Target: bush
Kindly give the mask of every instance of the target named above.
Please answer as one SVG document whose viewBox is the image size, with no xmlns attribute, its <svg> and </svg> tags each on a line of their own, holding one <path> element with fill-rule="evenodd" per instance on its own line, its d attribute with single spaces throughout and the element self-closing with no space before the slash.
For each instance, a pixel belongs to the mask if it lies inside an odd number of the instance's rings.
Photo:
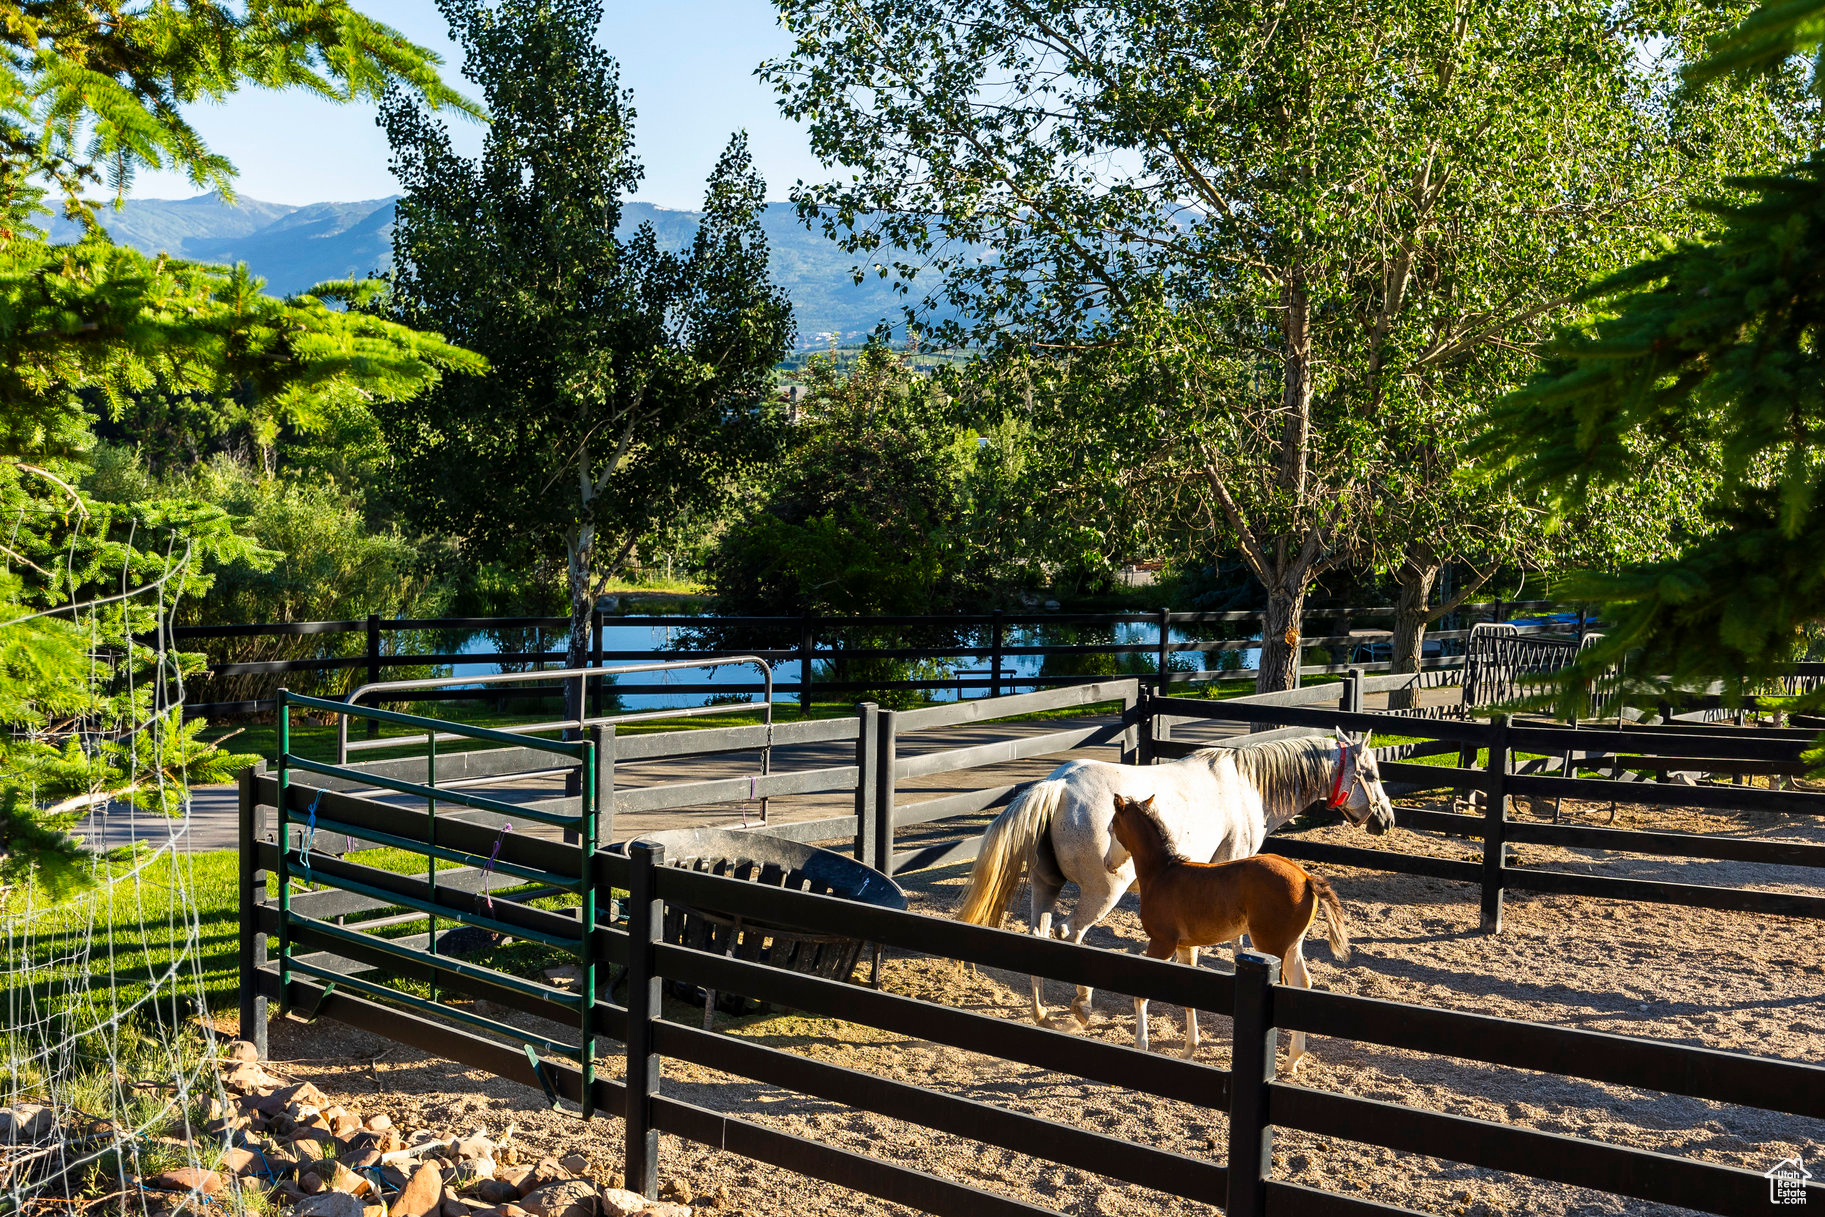
<svg viewBox="0 0 1825 1217">
<path fill-rule="evenodd" d="M 84 488 L 105 501 L 132 502 L 160 493 L 210 503 L 235 518 L 237 530 L 267 552 L 263 560 L 241 559 L 216 568 L 209 596 L 177 605 L 175 625 L 204 625 L 356 619 L 375 612 L 384 617 L 435 614 L 441 594 L 413 545 L 395 530 L 369 527 L 360 498 L 330 479 L 274 475 L 225 455 L 217 455 L 193 470 L 154 480 L 132 450 L 104 445 L 96 450 Z M 298 637 L 213 640 L 206 649 L 214 662 L 244 663 L 360 654 L 365 642 L 359 633 Z M 190 688 L 189 700 L 201 703 L 269 698 L 282 684 L 302 692 L 333 694 L 349 689 L 359 669 L 337 671 L 212 678 Z M 410 638 L 389 635 L 401 646 L 411 645 Z"/>
<path fill-rule="evenodd" d="M 959 599 L 956 558 L 965 508 L 964 483 L 974 458 L 975 438 L 937 419 L 928 385 L 882 344 L 872 344 L 844 376 L 829 359 L 813 359 L 807 378 L 813 383 L 785 460 L 753 510 L 724 533 L 708 558 L 706 576 L 718 610 L 730 615 L 833 615 L 916 614 L 947 610 Z"/>
</svg>

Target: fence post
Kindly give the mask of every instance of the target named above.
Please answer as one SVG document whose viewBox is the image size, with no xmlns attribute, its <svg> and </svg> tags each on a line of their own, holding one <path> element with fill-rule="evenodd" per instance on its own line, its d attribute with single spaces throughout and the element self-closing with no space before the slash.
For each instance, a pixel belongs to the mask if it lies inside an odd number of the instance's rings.
<svg viewBox="0 0 1825 1217">
<path fill-rule="evenodd" d="M 268 1060 L 267 998 L 258 994 L 258 971 L 266 960 L 266 937 L 258 928 L 258 909 L 265 903 L 266 872 L 257 866 L 257 849 L 260 824 L 255 782 L 265 765 L 261 763 L 238 774 L 239 844 L 239 907 L 240 1037 L 255 1046 L 260 1061 Z"/>
<path fill-rule="evenodd" d="M 1236 955 L 1234 1002 L 1226 1217 L 1262 1217 L 1266 1212 L 1266 1186 L 1272 1171 L 1273 1134 L 1269 1116 L 1269 1085 L 1275 1080 L 1277 1033 L 1273 1017 L 1272 986 L 1280 980 L 1280 960 L 1257 952 L 1244 950 Z"/>
<path fill-rule="evenodd" d="M 1481 928 L 1487 933 L 1500 933 L 1502 924 L 1505 853 L 1505 824 L 1510 753 L 1508 715 L 1498 714 L 1493 717 L 1489 734 L 1487 773 L 1485 787 L 1483 873 L 1481 897 Z"/>
<path fill-rule="evenodd" d="M 867 866 L 875 854 L 874 837 L 876 825 L 874 815 L 875 800 L 878 794 L 877 785 L 878 707 L 873 703 L 862 703 L 857 706 L 856 764 L 858 773 L 854 794 L 856 825 L 854 855 L 857 861 Z"/>
<path fill-rule="evenodd" d="M 807 612 L 801 615 L 799 643 L 799 655 L 801 675 L 798 701 L 801 717 L 810 716 L 812 700 L 814 633 L 814 618 Z"/>
<path fill-rule="evenodd" d="M 1151 689 L 1143 685 L 1138 689 L 1136 711 L 1138 721 L 1135 747 L 1136 755 L 1134 763 L 1141 765 L 1149 765 L 1155 762 L 1154 738 L 1155 732 L 1155 711 L 1152 705 L 1154 695 Z"/>
<path fill-rule="evenodd" d="M 592 668 L 600 669 L 603 665 L 605 621 L 599 602 L 592 610 L 591 621 L 592 640 L 590 662 Z M 588 717 L 601 717 L 603 713 L 604 691 L 604 681 L 600 676 L 591 678 Z"/>
<path fill-rule="evenodd" d="M 1735 713 L 1733 722 L 1735 727 L 1742 728 L 1745 724 L 1745 713 L 1740 709 Z M 1744 774 L 1739 771 L 1732 775 L 1731 784 L 1737 786 L 1745 785 Z"/>
<path fill-rule="evenodd" d="M 1343 688 L 1340 695 L 1340 710 L 1351 713 L 1363 713 L 1364 695 L 1363 691 L 1364 671 L 1359 668 L 1351 668 L 1346 671 L 1343 681 Z"/>
<path fill-rule="evenodd" d="M 376 613 L 370 613 L 367 618 L 366 627 L 366 667 L 368 684 L 380 681 L 381 664 L 380 629 L 380 616 Z M 379 737 L 381 724 L 378 720 L 370 719 L 366 725 L 366 735 L 370 738 Z"/>
<path fill-rule="evenodd" d="M 1169 694 L 1170 636 L 1170 622 L 1171 614 L 1169 608 L 1160 608 L 1159 613 L 1159 637 L 1157 653 L 1157 687 L 1162 695 Z"/>
<path fill-rule="evenodd" d="M 1123 694 L 1121 720 L 1124 728 L 1120 742 L 1120 764 L 1138 764 L 1140 732 L 1140 704 L 1145 692 L 1136 681 L 1133 691 Z"/>
<path fill-rule="evenodd" d="M 890 878 L 894 841 L 895 764 L 897 757 L 896 712 L 888 710 L 878 713 L 878 730 L 875 754 L 875 804 L 872 810 L 872 856 L 863 860 L 870 866 Z"/>
<path fill-rule="evenodd" d="M 993 613 L 993 620 L 991 626 L 991 673 L 990 696 L 998 698 L 1001 694 L 1001 676 L 1002 654 L 1004 643 L 1004 631 L 1003 610 L 997 608 Z"/>
<path fill-rule="evenodd" d="M 637 840 L 630 845 L 626 1011 L 627 1022 L 625 1096 L 625 1187 L 650 1199 L 658 1198 L 658 1133 L 653 1121 L 652 1098 L 658 1093 L 661 1073 L 659 1057 L 654 1049 L 653 1026 L 661 1011 L 661 979 L 656 966 L 656 949 L 663 923 L 663 902 L 656 892 L 657 870 L 664 862 L 664 846 Z"/>
<path fill-rule="evenodd" d="M 586 728 L 586 738 L 593 743 L 596 762 L 595 798 L 596 840 L 599 849 L 613 842 L 614 817 L 616 730 L 614 724 L 597 724 Z"/>
</svg>

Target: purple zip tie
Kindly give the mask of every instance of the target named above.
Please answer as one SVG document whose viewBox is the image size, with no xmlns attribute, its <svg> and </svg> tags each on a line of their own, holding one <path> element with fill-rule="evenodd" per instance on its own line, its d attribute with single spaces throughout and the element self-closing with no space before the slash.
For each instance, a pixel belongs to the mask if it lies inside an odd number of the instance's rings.
<svg viewBox="0 0 1825 1217">
<path fill-rule="evenodd" d="M 481 884 L 484 903 L 490 916 L 493 911 L 490 882 L 492 872 L 498 858 L 504 836 L 513 831 L 512 823 L 506 822 L 497 834 L 489 860 L 482 869 Z"/>
</svg>

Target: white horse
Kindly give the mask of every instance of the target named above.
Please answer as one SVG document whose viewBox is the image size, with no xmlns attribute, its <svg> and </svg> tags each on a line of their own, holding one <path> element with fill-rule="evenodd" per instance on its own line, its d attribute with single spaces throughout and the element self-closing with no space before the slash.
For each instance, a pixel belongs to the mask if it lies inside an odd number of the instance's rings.
<svg viewBox="0 0 1825 1217">
<path fill-rule="evenodd" d="M 1367 735 L 1353 739 L 1338 731 L 1335 738 L 1315 737 L 1232 748 L 1207 748 L 1169 765 L 1133 766 L 1094 761 L 1067 761 L 1016 799 L 987 829 L 956 917 L 975 924 L 999 926 L 1006 917 L 1025 871 L 1031 874 L 1031 932 L 1052 937 L 1052 910 L 1066 881 L 1076 883 L 1080 891 L 1069 922 L 1061 925 L 1057 936 L 1076 943 L 1111 911 L 1135 878 L 1133 861 L 1112 833 L 1113 795 L 1152 801 L 1156 815 L 1180 856 L 1195 860 L 1228 861 L 1257 854 L 1269 834 L 1315 804 L 1327 805 L 1376 836 L 1395 823 Z M 1079 985 L 1071 1009 L 1080 1025 L 1089 1025 L 1092 989 Z M 1049 1026 L 1038 976 L 1032 977 L 1034 1021 Z"/>
</svg>

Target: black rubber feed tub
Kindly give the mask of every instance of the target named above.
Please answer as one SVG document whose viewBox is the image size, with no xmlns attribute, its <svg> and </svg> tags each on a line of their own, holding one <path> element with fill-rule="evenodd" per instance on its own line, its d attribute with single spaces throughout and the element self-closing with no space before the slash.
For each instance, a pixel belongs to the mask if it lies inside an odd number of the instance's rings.
<svg viewBox="0 0 1825 1217">
<path fill-rule="evenodd" d="M 664 831 L 645 835 L 639 839 L 664 846 L 666 864 L 791 889 L 838 896 L 881 907 L 904 910 L 908 905 L 904 891 L 891 879 L 848 857 L 825 849 L 753 831 L 707 828 Z M 849 936 L 813 934 L 667 903 L 662 930 L 664 941 L 833 980 L 850 981 L 868 943 Z M 715 1008 L 736 1016 L 763 1012 L 767 1004 L 733 994 L 718 994 Z M 668 981 L 668 990 L 676 997 L 701 1005 L 709 999 L 701 987 Z"/>
</svg>

